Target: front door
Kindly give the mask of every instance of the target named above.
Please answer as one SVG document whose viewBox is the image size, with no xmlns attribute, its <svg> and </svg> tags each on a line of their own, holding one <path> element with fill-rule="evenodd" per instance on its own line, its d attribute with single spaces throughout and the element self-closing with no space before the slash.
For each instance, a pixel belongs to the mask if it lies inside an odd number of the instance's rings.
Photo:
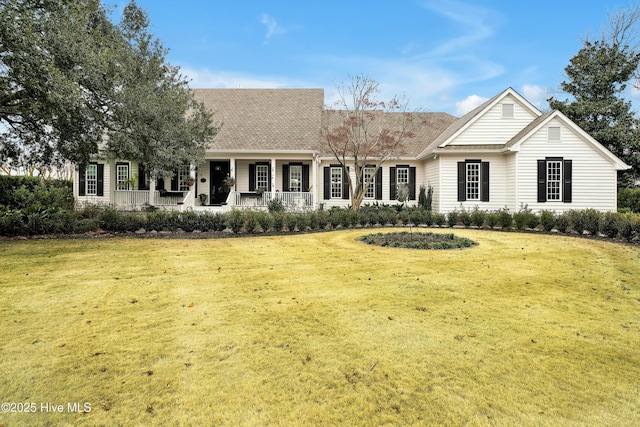
<svg viewBox="0 0 640 427">
<path fill-rule="evenodd" d="M 210 188 L 211 192 L 210 196 L 211 204 L 216 205 L 225 204 L 230 190 L 230 189 L 224 182 L 225 178 L 230 174 L 230 161 L 210 161 L 210 181 L 211 185 Z"/>
</svg>

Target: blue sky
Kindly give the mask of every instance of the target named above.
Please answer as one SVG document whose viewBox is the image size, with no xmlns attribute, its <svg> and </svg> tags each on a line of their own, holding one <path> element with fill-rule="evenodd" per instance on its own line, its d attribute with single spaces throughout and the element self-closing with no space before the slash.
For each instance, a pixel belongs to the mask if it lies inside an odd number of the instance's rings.
<svg viewBox="0 0 640 427">
<path fill-rule="evenodd" d="M 149 14 L 153 33 L 170 49 L 168 60 L 192 79 L 191 88 L 324 88 L 326 103 L 330 104 L 335 97 L 335 82 L 348 82 L 350 75 L 365 74 L 380 82 L 382 99 L 404 94 L 409 100 L 411 109 L 446 112 L 459 116 L 508 87 L 512 87 L 541 109 L 547 108 L 546 98 L 554 94 L 562 99 L 567 96 L 557 93 L 564 76 L 564 68 L 581 47 L 584 36 L 599 37 L 607 21 L 607 15 L 629 4 L 627 0 L 394 0 L 252 1 L 136 0 Z M 119 9 L 128 2 L 118 2 Z"/>
</svg>

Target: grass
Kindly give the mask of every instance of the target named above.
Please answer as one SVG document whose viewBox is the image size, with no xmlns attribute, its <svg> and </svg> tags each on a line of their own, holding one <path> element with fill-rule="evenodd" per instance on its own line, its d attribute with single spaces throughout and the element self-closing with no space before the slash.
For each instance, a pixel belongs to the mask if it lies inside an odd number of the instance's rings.
<svg viewBox="0 0 640 427">
<path fill-rule="evenodd" d="M 640 425 L 640 250 L 636 247 L 568 237 L 455 229 L 455 234 L 479 242 L 478 247 L 449 251 L 419 251 L 368 246 L 355 241 L 366 229 L 304 235 L 203 240 L 158 240 L 112 239 L 0 242 L 0 373 L 1 402 L 35 402 L 37 413 L 0 413 L 0 425 L 158 425 L 508 425 Z M 66 412 L 68 402 L 89 402 L 92 411 L 83 414 Z M 65 413 L 41 412 L 42 403 L 64 404 Z"/>
</svg>

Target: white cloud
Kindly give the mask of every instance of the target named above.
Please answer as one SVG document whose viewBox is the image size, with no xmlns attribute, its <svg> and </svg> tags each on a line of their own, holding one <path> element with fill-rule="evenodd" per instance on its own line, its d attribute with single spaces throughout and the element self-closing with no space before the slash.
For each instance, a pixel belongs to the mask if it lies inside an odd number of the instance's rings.
<svg viewBox="0 0 640 427">
<path fill-rule="evenodd" d="M 549 90 L 537 85 L 525 84 L 521 88 L 522 94 L 524 98 L 540 109 L 546 107 L 546 101 L 551 95 Z"/>
<path fill-rule="evenodd" d="M 461 116 L 469 112 L 480 105 L 488 100 L 488 98 L 482 97 L 474 94 L 469 96 L 461 101 L 455 102 L 456 112 L 455 110 L 456 115 Z"/>
<path fill-rule="evenodd" d="M 425 8 L 433 11 L 454 23 L 461 29 L 460 34 L 448 40 L 440 42 L 438 48 L 430 53 L 432 55 L 447 55 L 453 53 L 457 54 L 463 49 L 472 47 L 489 38 L 494 34 L 494 30 L 495 24 L 498 19 L 496 14 L 489 9 L 458 1 L 452 0 L 432 0 L 424 3 Z"/>
<path fill-rule="evenodd" d="M 299 87 L 313 87 L 302 81 L 295 80 L 279 77 L 250 75 L 242 72 L 222 71 L 214 71 L 207 69 L 195 69 L 188 67 L 180 67 L 182 74 L 192 81 L 188 84 L 192 88 L 276 88 Z"/>
<path fill-rule="evenodd" d="M 266 38 L 268 39 L 277 34 L 282 34 L 286 32 L 286 30 L 278 24 L 274 17 L 273 17 L 268 14 L 264 13 L 261 17 L 261 22 L 266 28 Z"/>
</svg>

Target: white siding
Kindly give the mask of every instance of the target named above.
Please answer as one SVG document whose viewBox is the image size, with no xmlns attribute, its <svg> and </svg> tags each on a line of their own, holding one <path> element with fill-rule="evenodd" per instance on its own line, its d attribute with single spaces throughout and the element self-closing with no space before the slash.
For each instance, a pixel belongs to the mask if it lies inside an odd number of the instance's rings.
<svg viewBox="0 0 640 427">
<path fill-rule="evenodd" d="M 505 156 L 505 203 L 506 207 L 509 211 L 514 212 L 519 208 L 516 203 L 518 190 L 517 185 L 517 153 Z"/>
<path fill-rule="evenodd" d="M 425 180 L 424 184 L 428 191 L 429 185 L 433 186 L 432 205 L 432 209 L 435 213 L 439 211 L 440 201 L 440 181 L 439 177 L 440 165 L 440 159 L 435 159 L 437 160 L 430 159 L 426 162 L 424 166 L 425 172 Z"/>
<path fill-rule="evenodd" d="M 390 191 L 390 168 L 399 165 L 408 165 L 411 167 L 416 167 L 416 195 L 415 200 L 409 202 L 410 205 L 416 205 L 419 194 L 419 186 L 426 183 L 424 167 L 421 162 L 400 160 L 393 163 L 385 163 L 382 167 L 382 200 L 368 199 L 363 199 L 362 205 L 369 203 L 400 204 L 395 198 L 391 198 Z M 334 206 L 345 207 L 351 205 L 351 198 L 347 199 L 334 199 L 324 200 L 324 168 L 338 163 L 334 160 L 323 160 L 320 164 L 318 174 L 318 196 L 321 204 L 322 202 L 325 208 L 329 208 Z M 355 171 L 352 165 L 348 165 L 351 179 L 355 181 Z"/>
<path fill-rule="evenodd" d="M 507 160 L 506 155 L 498 154 L 485 155 L 477 154 L 464 155 L 446 155 L 440 156 L 440 202 L 438 207 L 438 211 L 444 213 L 457 209 L 473 210 L 476 206 L 482 210 L 494 210 L 501 209 L 509 205 L 511 197 L 507 192 L 507 179 L 508 175 Z M 489 191 L 490 197 L 488 202 L 483 202 L 478 200 L 459 202 L 457 199 L 457 163 L 468 159 L 478 159 L 484 162 L 489 162 Z"/>
<path fill-rule="evenodd" d="M 531 122 L 536 116 L 518 102 L 512 96 L 506 96 L 503 100 L 484 113 L 480 118 L 453 140 L 448 145 L 472 145 L 503 144 L 507 142 Z M 514 104 L 514 118 L 502 118 L 502 107 L 503 103 Z"/>
<path fill-rule="evenodd" d="M 617 173 L 609 161 L 602 156 L 561 120 L 553 119 L 548 126 L 562 126 L 560 141 L 548 141 L 547 134 L 547 126 L 542 128 L 521 144 L 517 159 L 518 182 L 517 187 L 517 206 L 523 204 L 536 211 L 544 209 L 559 212 L 568 210 L 592 208 L 605 211 L 614 211 L 616 207 L 616 183 Z M 546 157 L 561 157 L 566 160 L 572 160 L 572 203 L 554 202 L 537 203 L 537 160 Z"/>
</svg>

